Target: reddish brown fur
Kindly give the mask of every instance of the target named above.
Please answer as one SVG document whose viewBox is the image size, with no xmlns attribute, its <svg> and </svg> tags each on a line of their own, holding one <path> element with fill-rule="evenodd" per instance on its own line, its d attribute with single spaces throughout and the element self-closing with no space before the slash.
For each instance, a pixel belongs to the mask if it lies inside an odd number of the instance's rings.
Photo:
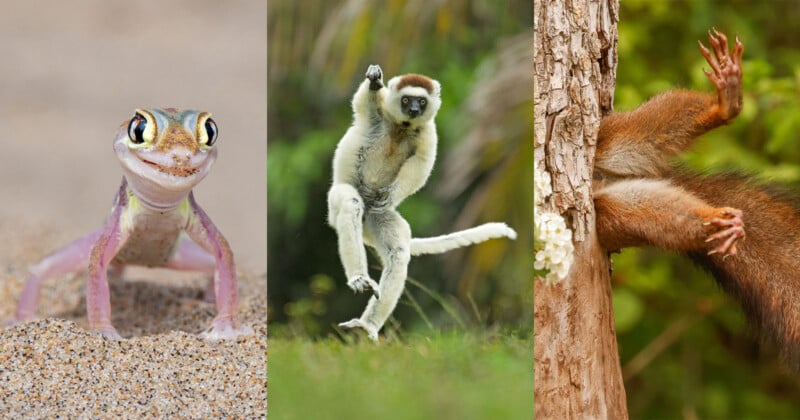
<svg viewBox="0 0 800 420">
<path fill-rule="evenodd" d="M 418 74 L 408 74 L 401 76 L 397 83 L 396 88 L 397 90 L 401 90 L 403 87 L 410 86 L 421 87 L 425 89 L 429 94 L 433 94 L 434 85 L 431 79 L 426 76 Z"/>
<path fill-rule="evenodd" d="M 601 122 L 596 157 L 595 170 L 599 185 L 607 185 L 596 190 L 597 232 L 601 244 L 610 250 L 631 246 L 652 245 L 685 253 L 710 271 L 724 290 L 739 299 L 749 317 L 779 343 L 783 360 L 793 369 L 800 370 L 800 208 L 796 197 L 769 187 L 757 185 L 741 176 L 728 174 L 708 177 L 671 171 L 669 164 L 671 158 L 687 148 L 696 137 L 731 120 L 741 110 L 741 46 L 738 42 L 731 55 L 727 56 L 727 39 L 717 33 L 710 39 L 717 61 L 713 63 L 706 49 L 704 53 L 715 72 L 708 76 L 717 88 L 717 96 L 687 91 L 673 91 L 658 95 L 634 111 L 612 115 Z M 705 239 L 724 228 L 709 223 L 716 219 L 725 219 L 731 215 L 730 207 L 742 210 L 747 240 L 734 240 L 736 253 L 707 255 L 723 238 L 706 243 Z M 637 178 L 647 178 L 649 182 L 633 181 Z"/>
</svg>

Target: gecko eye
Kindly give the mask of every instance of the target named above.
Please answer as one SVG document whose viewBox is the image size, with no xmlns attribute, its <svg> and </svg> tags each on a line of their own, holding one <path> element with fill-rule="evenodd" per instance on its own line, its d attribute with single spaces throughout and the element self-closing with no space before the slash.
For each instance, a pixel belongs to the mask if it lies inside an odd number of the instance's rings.
<svg viewBox="0 0 800 420">
<path fill-rule="evenodd" d="M 218 134 L 218 129 L 216 124 L 213 119 L 209 118 L 205 121 L 204 127 L 206 132 L 207 140 L 205 144 L 208 146 L 212 146 L 216 141 Z"/>
<path fill-rule="evenodd" d="M 130 121 L 128 128 L 128 134 L 130 139 L 132 143 L 137 144 L 141 144 L 145 142 L 144 135 L 145 130 L 147 123 L 147 121 L 145 117 L 138 113 L 137 112 Z"/>
<path fill-rule="evenodd" d="M 402 101 L 403 104 L 408 104 L 409 102 L 409 101 L 408 97 L 402 97 L 401 101 Z"/>
</svg>

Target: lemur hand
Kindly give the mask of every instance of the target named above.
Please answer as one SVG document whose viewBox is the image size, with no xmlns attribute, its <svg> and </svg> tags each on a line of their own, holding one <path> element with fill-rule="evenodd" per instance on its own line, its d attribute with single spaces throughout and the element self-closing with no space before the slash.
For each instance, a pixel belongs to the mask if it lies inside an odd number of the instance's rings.
<svg viewBox="0 0 800 420">
<path fill-rule="evenodd" d="M 362 292 L 371 289 L 376 299 L 380 299 L 379 287 L 378 283 L 366 275 L 356 275 L 350 278 L 349 278 L 347 283 L 350 288 L 356 292 Z"/>
<path fill-rule="evenodd" d="M 374 91 L 383 88 L 383 81 L 382 71 L 379 65 L 370 65 L 367 70 L 366 74 L 366 78 L 370 80 L 370 84 L 369 88 Z"/>
</svg>

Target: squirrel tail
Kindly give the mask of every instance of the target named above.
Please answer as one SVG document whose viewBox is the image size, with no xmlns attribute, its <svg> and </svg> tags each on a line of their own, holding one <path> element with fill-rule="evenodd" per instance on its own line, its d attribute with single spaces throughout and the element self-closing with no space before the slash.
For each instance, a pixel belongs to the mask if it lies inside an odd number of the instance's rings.
<svg viewBox="0 0 800 420">
<path fill-rule="evenodd" d="M 689 256 L 712 274 L 722 289 L 740 301 L 746 314 L 757 325 L 764 338 L 772 338 L 779 345 L 782 362 L 796 372 L 800 372 L 800 204 L 797 200 L 797 194 L 771 186 L 758 185 L 739 174 L 727 174 L 704 177 L 686 174 L 678 177 L 675 181 L 701 198 L 714 205 L 734 207 L 743 210 L 746 238 L 738 247 L 738 253 L 724 259 L 699 253 L 689 253 Z"/>
</svg>

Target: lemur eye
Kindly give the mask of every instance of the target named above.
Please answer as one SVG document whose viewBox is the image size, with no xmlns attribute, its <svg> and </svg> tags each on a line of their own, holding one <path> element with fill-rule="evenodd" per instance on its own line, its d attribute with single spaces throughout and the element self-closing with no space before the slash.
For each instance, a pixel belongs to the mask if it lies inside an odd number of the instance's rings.
<svg viewBox="0 0 800 420">
<path fill-rule="evenodd" d="M 409 100 L 408 97 L 403 97 L 402 100 L 401 100 L 403 104 L 408 104 Z"/>
<path fill-rule="evenodd" d="M 141 144 L 145 142 L 144 135 L 145 130 L 147 125 L 147 121 L 145 117 L 138 113 L 137 112 L 130 121 L 128 129 L 128 134 L 130 139 L 132 143 L 137 144 Z"/>
<path fill-rule="evenodd" d="M 421 99 L 420 102 L 421 105 L 426 105 L 426 101 L 427 103 L 426 99 Z"/>
<path fill-rule="evenodd" d="M 216 141 L 218 134 L 218 129 L 216 124 L 212 118 L 208 118 L 204 125 L 206 132 L 207 140 L 205 144 L 208 146 L 212 146 Z"/>
</svg>

